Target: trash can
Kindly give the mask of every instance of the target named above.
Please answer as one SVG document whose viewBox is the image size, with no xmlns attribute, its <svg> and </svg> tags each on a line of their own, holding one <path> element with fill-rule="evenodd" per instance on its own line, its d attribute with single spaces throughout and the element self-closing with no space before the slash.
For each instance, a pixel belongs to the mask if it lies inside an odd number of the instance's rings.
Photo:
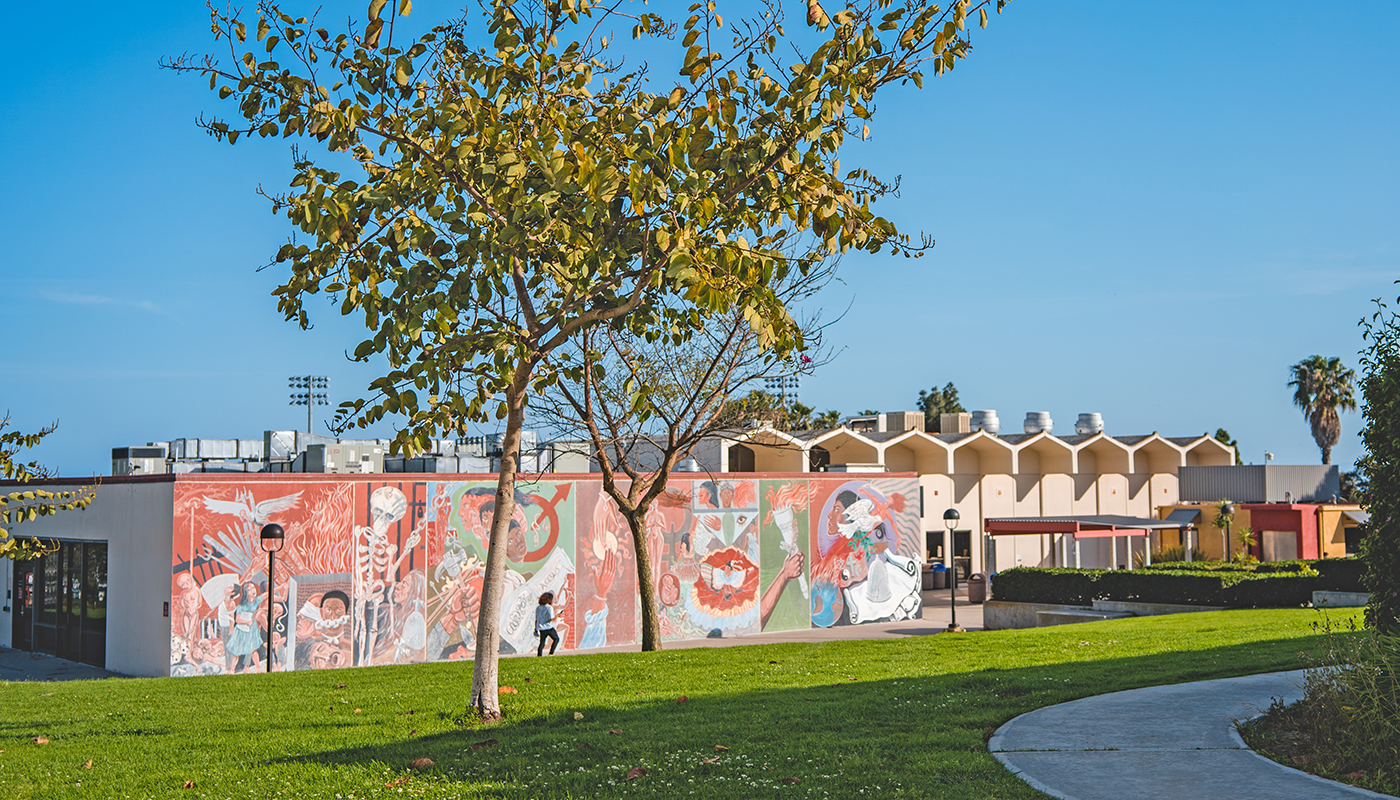
<svg viewBox="0 0 1400 800">
<path fill-rule="evenodd" d="M 947 586 L 947 571 L 944 565 L 940 563 L 934 565 L 923 573 L 924 581 L 923 590 L 934 590 L 945 589 Z"/>
<path fill-rule="evenodd" d="M 967 594 L 969 603 L 985 603 L 987 596 L 987 579 L 982 573 L 974 573 L 967 579 Z"/>
</svg>

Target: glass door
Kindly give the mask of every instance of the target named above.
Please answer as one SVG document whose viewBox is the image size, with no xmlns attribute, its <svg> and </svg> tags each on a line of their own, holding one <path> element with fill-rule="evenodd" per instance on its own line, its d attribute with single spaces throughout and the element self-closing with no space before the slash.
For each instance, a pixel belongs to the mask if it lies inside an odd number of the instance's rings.
<svg viewBox="0 0 1400 800">
<path fill-rule="evenodd" d="M 105 643 L 107 596 L 107 542 L 54 542 L 55 549 L 38 559 L 16 565 L 16 613 L 14 618 L 13 637 L 17 649 L 26 649 L 99 666 L 105 666 Z"/>
<path fill-rule="evenodd" d="M 14 579 L 12 609 L 12 644 L 15 649 L 29 651 L 33 650 L 32 637 L 32 629 L 35 613 L 35 595 L 36 563 L 32 561 L 14 563 Z"/>
</svg>

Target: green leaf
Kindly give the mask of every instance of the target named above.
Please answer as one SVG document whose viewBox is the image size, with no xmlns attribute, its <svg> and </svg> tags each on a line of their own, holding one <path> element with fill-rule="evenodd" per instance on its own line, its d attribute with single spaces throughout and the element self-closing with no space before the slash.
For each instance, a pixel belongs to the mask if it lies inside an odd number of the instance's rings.
<svg viewBox="0 0 1400 800">
<path fill-rule="evenodd" d="M 396 58 L 395 65 L 394 78 L 396 83 L 400 86 L 406 86 L 410 81 L 412 77 L 412 65 L 409 59 L 403 56 Z"/>
</svg>

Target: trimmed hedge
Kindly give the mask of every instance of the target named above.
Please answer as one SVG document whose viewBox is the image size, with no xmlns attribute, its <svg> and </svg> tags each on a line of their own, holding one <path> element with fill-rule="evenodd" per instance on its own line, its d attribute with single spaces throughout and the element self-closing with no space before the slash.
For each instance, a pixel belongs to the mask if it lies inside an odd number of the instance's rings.
<svg viewBox="0 0 1400 800">
<path fill-rule="evenodd" d="M 1310 604 L 1312 592 L 1319 587 L 1316 574 L 1290 572 L 1258 574 L 1253 572 L 1232 570 L 1194 571 L 1143 570 L 1127 571 L 1021 567 L 997 573 L 993 581 L 993 599 L 1001 601 L 1086 605 L 1095 600 L 1232 607 L 1296 607 Z"/>
<path fill-rule="evenodd" d="M 1367 593 L 1362 581 L 1362 576 L 1365 570 L 1365 563 L 1358 558 L 1347 558 L 1327 559 L 1311 562 L 1319 575 L 1319 590 L 1328 591 Z"/>
<path fill-rule="evenodd" d="M 1095 581 L 1109 570 L 1095 569 L 1018 567 L 996 573 L 992 579 L 991 586 L 993 599 L 1020 602 L 1074 605 L 1089 605 L 1096 596 Z"/>
</svg>

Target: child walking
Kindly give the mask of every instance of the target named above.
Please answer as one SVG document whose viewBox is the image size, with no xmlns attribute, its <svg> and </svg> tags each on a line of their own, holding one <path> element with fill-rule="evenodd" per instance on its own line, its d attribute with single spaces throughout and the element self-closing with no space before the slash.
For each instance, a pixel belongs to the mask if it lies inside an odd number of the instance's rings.
<svg viewBox="0 0 1400 800">
<path fill-rule="evenodd" d="M 552 606 L 554 599 L 554 592 L 546 592 L 539 597 L 537 610 L 535 627 L 539 642 L 537 650 L 537 657 L 542 656 L 546 639 L 551 639 L 549 654 L 553 655 L 560 640 L 559 636 L 554 626 L 555 612 Z"/>
</svg>

